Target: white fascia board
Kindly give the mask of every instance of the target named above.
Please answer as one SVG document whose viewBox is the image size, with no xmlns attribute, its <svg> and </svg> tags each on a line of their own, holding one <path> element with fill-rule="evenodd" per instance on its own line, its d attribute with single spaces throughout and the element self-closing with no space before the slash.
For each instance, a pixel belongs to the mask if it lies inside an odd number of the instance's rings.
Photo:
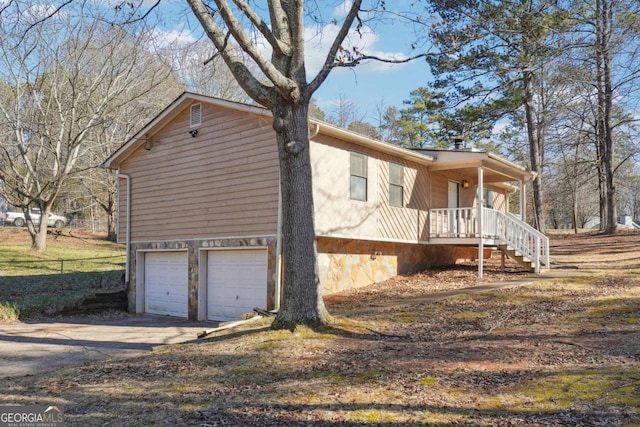
<svg viewBox="0 0 640 427">
<path fill-rule="evenodd" d="M 332 125 L 312 118 L 310 122 L 314 125 L 319 127 L 319 133 L 362 146 L 370 148 L 373 150 L 389 154 L 408 160 L 422 164 L 432 165 L 435 160 L 435 158 L 427 154 L 420 153 L 367 137 Z"/>
</svg>

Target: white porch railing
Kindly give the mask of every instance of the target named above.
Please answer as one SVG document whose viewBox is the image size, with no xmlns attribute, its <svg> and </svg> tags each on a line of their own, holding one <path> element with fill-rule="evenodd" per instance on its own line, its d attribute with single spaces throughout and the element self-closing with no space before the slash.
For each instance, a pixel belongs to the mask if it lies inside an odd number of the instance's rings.
<svg viewBox="0 0 640 427">
<path fill-rule="evenodd" d="M 436 238 L 441 237 L 455 238 L 470 237 L 495 239 L 509 248 L 514 249 L 534 264 L 536 273 L 540 272 L 541 265 L 550 267 L 549 240 L 547 236 L 530 226 L 513 214 L 508 214 L 489 208 L 483 208 L 482 230 L 478 229 L 477 208 L 444 208 L 430 210 L 430 235 Z"/>
<path fill-rule="evenodd" d="M 476 213 L 474 208 L 445 208 L 441 209 L 430 209 L 430 234 L 434 237 L 477 237 L 476 228 L 477 224 L 476 217 Z"/>
</svg>

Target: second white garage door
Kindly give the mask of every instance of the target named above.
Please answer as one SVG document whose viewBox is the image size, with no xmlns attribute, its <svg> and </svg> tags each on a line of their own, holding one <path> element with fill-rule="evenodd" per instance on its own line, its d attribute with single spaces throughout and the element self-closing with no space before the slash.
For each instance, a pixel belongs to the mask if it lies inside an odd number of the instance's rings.
<svg viewBox="0 0 640 427">
<path fill-rule="evenodd" d="M 149 252 L 145 254 L 144 261 L 145 312 L 186 318 L 188 311 L 188 261 L 186 252 Z"/>
<path fill-rule="evenodd" d="M 255 306 L 266 310 L 267 292 L 267 249 L 243 249 L 241 250 L 221 250 L 208 252 L 207 287 L 207 317 L 211 320 L 239 320 L 242 314 L 252 312 Z"/>
</svg>

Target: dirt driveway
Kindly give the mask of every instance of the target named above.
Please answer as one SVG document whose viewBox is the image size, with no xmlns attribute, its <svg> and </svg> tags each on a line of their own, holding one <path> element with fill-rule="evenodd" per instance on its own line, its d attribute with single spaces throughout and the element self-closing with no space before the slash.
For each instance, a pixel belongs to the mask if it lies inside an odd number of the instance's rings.
<svg viewBox="0 0 640 427">
<path fill-rule="evenodd" d="M 82 365 L 86 363 L 122 357 L 129 357 L 151 351 L 157 346 L 195 340 L 200 332 L 217 326 L 216 322 L 196 322 L 170 317 L 146 315 L 142 316 L 123 315 L 112 318 L 103 318 L 96 316 L 77 318 L 65 318 L 49 321 L 8 324 L 0 324 L 0 378 L 30 375 L 42 375 L 62 367 Z"/>
</svg>

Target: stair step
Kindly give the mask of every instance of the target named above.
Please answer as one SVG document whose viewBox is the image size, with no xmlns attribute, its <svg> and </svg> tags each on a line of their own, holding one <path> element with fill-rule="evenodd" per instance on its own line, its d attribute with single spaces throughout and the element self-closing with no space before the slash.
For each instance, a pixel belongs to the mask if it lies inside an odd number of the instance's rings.
<svg viewBox="0 0 640 427">
<path fill-rule="evenodd" d="M 534 261 L 527 258 L 517 250 L 512 248 L 507 245 L 499 245 L 498 248 L 507 256 L 511 259 L 515 261 L 527 270 L 531 272 L 535 272 Z"/>
</svg>

